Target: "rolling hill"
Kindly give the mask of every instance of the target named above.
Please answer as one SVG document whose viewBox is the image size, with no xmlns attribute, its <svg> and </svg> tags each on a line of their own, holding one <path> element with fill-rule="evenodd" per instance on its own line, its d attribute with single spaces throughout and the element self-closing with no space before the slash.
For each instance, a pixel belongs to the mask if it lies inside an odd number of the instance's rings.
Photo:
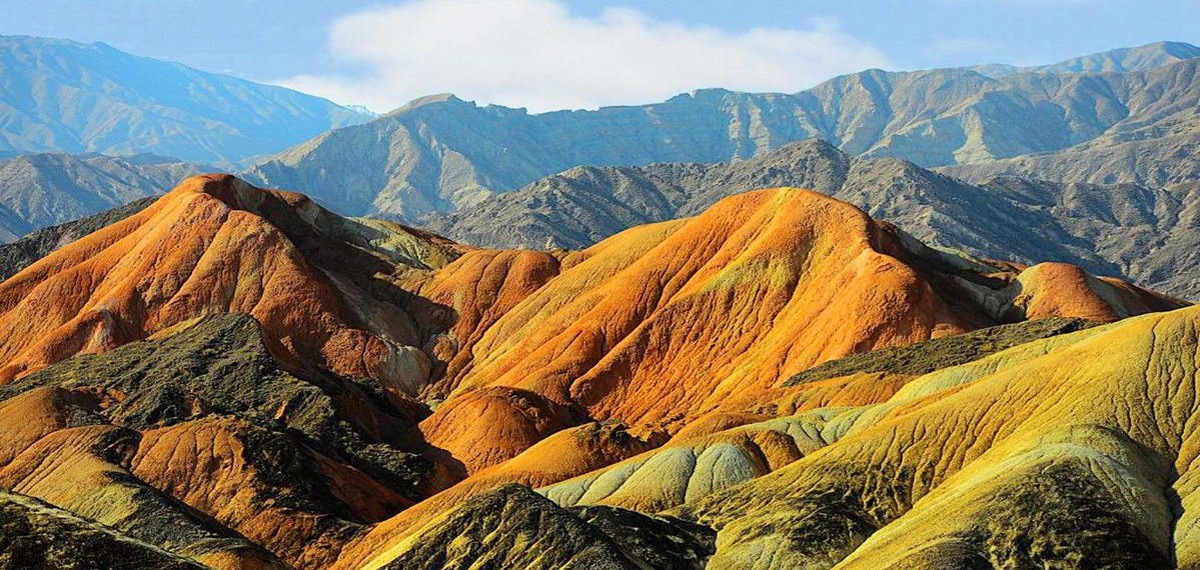
<svg viewBox="0 0 1200 570">
<path fill-rule="evenodd" d="M 980 256 L 1023 262 L 1056 261 L 1077 264 L 1097 274 L 1118 276 L 1185 298 L 1200 294 L 1198 259 L 1188 253 L 1195 244 L 1198 220 L 1193 219 L 1200 182 L 1182 182 L 1163 187 L 1134 184 L 1065 183 L 1003 175 L 969 184 L 897 159 L 850 157 L 825 142 L 815 140 L 792 143 L 746 160 L 722 164 L 665 163 L 638 167 L 578 167 L 427 221 L 426 228 L 463 242 L 492 247 L 583 248 L 634 225 L 694 215 L 719 200 L 753 187 L 792 186 L 810 188 L 859 206 L 874 217 L 893 222 L 927 244 Z M 942 171 L 960 175 L 961 166 Z M 1195 161 L 1182 160 L 1181 168 Z"/>
</svg>

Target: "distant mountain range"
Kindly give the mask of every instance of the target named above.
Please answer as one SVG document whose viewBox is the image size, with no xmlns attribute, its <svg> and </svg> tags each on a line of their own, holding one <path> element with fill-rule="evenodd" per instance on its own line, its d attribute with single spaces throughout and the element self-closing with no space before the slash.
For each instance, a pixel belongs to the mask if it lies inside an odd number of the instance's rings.
<svg viewBox="0 0 1200 570">
<path fill-rule="evenodd" d="M 807 186 L 863 207 L 873 216 L 897 223 L 928 243 L 1021 262 L 1060 260 L 1192 298 L 1200 292 L 1188 254 L 1197 223 L 1192 214 L 1200 165 L 1194 158 L 1200 141 L 1199 47 L 1164 42 L 1087 56 L 1033 69 L 996 66 L 897 73 L 871 70 L 834 79 L 800 94 L 748 94 L 706 89 L 653 105 L 530 115 L 523 110 L 476 105 L 448 95 L 425 98 L 364 124 L 334 130 L 248 168 L 240 174 L 259 183 L 305 191 L 336 212 L 411 220 L 470 244 L 511 247 L 585 247 L 630 226 L 695 214 L 723 197 L 758 187 Z M 119 157 L 61 154 L 23 155 L 0 162 L 0 240 L 9 241 L 28 232 L 92 214 L 161 192 L 183 177 L 210 168 L 154 155 Z M 107 53 L 177 70 L 187 68 L 126 55 L 102 46 L 26 39 L 19 43 Z M 36 251 L 59 239 L 40 237 Z"/>
<path fill-rule="evenodd" d="M 690 163 L 655 164 L 643 167 L 577 167 L 429 221 L 429 230 L 464 242 L 490 247 L 583 248 L 635 225 L 695 215 L 720 200 L 751 188 L 788 186 L 810 188 L 857 205 L 876 218 L 893 222 L 924 242 L 977 255 L 1023 262 L 1058 261 L 1073 263 L 1099 274 L 1122 276 L 1151 287 L 1185 297 L 1200 296 L 1200 259 L 1190 254 L 1200 240 L 1200 181 L 1167 190 L 1133 184 L 1063 183 L 1001 175 L 974 186 L 898 159 L 852 157 L 821 141 L 799 141 L 744 161 L 709 165 Z"/>
<path fill-rule="evenodd" d="M 1022 67 L 1002 64 L 989 64 L 973 66 L 969 68 L 992 77 L 997 77 L 1018 73 L 1081 73 L 1120 72 L 1146 70 L 1176 62 L 1200 57 L 1200 47 L 1182 42 L 1163 41 L 1132 48 L 1120 48 L 1070 59 L 1047 65 Z"/>
<path fill-rule="evenodd" d="M 0 152 L 93 152 L 115 155 L 155 153 L 192 161 L 235 162 L 258 155 L 276 152 L 327 130 L 363 122 L 371 117 L 323 99 L 276 86 L 263 85 L 229 76 L 200 71 L 183 65 L 131 55 L 101 43 L 85 44 L 64 40 L 20 36 L 0 38 Z"/>
<path fill-rule="evenodd" d="M 1106 149 L 1125 143 L 1194 133 L 1200 86 L 1197 75 L 1199 49 L 1187 44 L 1163 43 L 1085 57 L 1041 68 L 986 74 L 967 68 L 909 72 L 870 70 L 836 78 L 797 94 L 747 94 L 715 89 L 696 91 L 657 104 L 535 114 L 499 106 L 482 107 L 447 94 L 421 99 L 369 123 L 332 131 L 254 165 L 243 175 L 266 185 L 304 189 L 327 205 L 346 214 L 394 217 L 412 221 L 433 213 L 450 212 L 575 166 L 637 166 L 660 162 L 719 162 L 748 158 L 799 139 L 822 138 L 850 155 L 899 157 L 924 167 L 977 164 L 1040 153 Z M 1094 69 L 1123 69 L 1090 74 Z"/>
</svg>

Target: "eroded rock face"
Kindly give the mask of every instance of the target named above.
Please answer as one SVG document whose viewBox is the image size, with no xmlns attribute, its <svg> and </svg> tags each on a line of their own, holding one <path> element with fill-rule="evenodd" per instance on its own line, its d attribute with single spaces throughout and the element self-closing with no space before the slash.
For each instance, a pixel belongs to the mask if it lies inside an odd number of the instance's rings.
<svg viewBox="0 0 1200 570">
<path fill-rule="evenodd" d="M 1191 308 L 1133 319 L 1016 347 L 972 363 L 927 374 L 910 382 L 887 403 L 846 411 L 834 419 L 845 435 L 838 441 L 767 476 L 709 496 L 679 510 L 719 530 L 713 567 L 751 567 L 762 563 L 860 568 L 913 564 L 922 567 L 1033 565 L 1060 566 L 1165 567 L 1173 557 L 1183 568 L 1194 563 L 1192 526 L 1187 507 L 1194 495 L 1194 447 L 1188 419 L 1195 393 L 1196 309 Z M 1168 496 L 1180 496 L 1184 509 L 1172 508 Z"/>
<path fill-rule="evenodd" d="M 676 426 L 682 420 L 714 409 L 721 401 L 764 393 L 784 378 L 826 360 L 868 350 L 906 344 L 1006 321 L 1051 315 L 1110 320 L 1129 314 L 1178 307 L 1180 303 L 1121 284 L 1119 288 L 1078 273 L 981 265 L 927 248 L 889 226 L 877 224 L 856 208 L 816 193 L 791 188 L 747 193 L 723 201 L 696 218 L 635 228 L 564 259 L 562 273 L 499 319 L 475 346 L 474 364 L 459 383 L 460 394 L 480 386 L 512 386 L 539 393 L 562 405 L 583 407 L 591 417 L 620 419 L 633 424 Z M 1039 275 L 1048 273 L 1057 280 L 1043 288 Z"/>
<path fill-rule="evenodd" d="M 268 351 L 261 327 L 252 317 L 242 314 L 215 314 L 99 355 L 82 356 L 54 365 L 3 387 L 0 484 L 116 527 L 131 536 L 215 567 L 283 566 L 315 567 L 332 563 L 342 545 L 372 524 L 404 509 L 423 496 L 421 488 L 431 469 L 428 462 L 401 449 L 400 435 L 417 421 L 407 411 L 394 408 L 381 390 L 327 373 L 284 370 Z"/>
<path fill-rule="evenodd" d="M 102 352 L 205 314 L 217 312 L 246 312 L 262 323 L 271 349 L 289 361 L 325 367 L 344 375 L 376 379 L 401 394 L 412 394 L 428 380 L 430 365 L 423 352 L 409 348 L 421 344 L 411 318 L 399 305 L 409 294 L 375 277 L 424 262 L 443 263 L 456 254 L 448 244 L 409 234 L 397 226 L 368 226 L 330 214 L 298 194 L 260 190 L 228 176 L 211 175 L 192 178 L 145 210 L 59 250 L 0 285 L 0 325 L 10 332 L 0 344 L 0 378 L 10 380 L 75 354 Z M 428 260 L 410 257 L 392 242 L 409 241 Z"/>
<path fill-rule="evenodd" d="M 1073 317 L 1011 333 L 1018 338 L 993 349 L 981 348 L 961 361 L 930 364 L 935 368 L 977 359 L 1003 348 L 1084 327 L 1083 316 L 1111 321 L 1132 312 L 1181 306 L 1172 299 L 1053 267 L 1045 287 L 1024 285 L 1039 282 L 1039 269 L 1001 263 L 987 264 L 929 249 L 890 226 L 875 223 L 855 208 L 812 192 L 785 189 L 745 194 L 723 202 L 696 218 L 636 228 L 560 259 L 560 273 L 504 314 L 474 346 L 472 363 L 445 404 L 420 425 L 425 437 L 462 451 L 468 478 L 440 495 L 380 525 L 344 553 L 340 567 L 383 563 L 425 523 L 487 484 L 532 480 L 526 471 L 506 469 L 545 454 L 514 442 L 543 436 L 524 428 L 520 437 L 495 437 L 503 429 L 490 420 L 499 409 L 521 420 L 507 426 L 536 426 L 530 418 L 559 418 L 551 409 L 628 422 L 639 437 L 663 431 L 683 434 L 664 446 L 588 472 L 543 479 L 545 495 L 564 505 L 603 505 L 653 512 L 677 507 L 757 479 L 811 455 L 845 437 L 847 425 L 833 421 L 841 411 L 887 402 L 928 369 L 903 367 L 891 362 L 792 386 L 783 385 L 790 368 L 798 372 L 840 356 L 964 333 L 983 326 L 1047 313 Z M 541 396 L 517 405 L 507 397 L 515 389 Z M 486 418 L 479 429 L 464 429 L 468 417 Z M 1009 333 L 981 336 L 1001 343 Z M 881 360 L 910 358 L 901 350 Z M 1057 295 L 1060 286 L 1075 293 Z"/>
<path fill-rule="evenodd" d="M 426 525 L 397 548 L 399 554 L 383 567 L 390 569 L 429 568 L 527 568 L 531 569 L 584 568 L 623 570 L 645 567 L 681 569 L 701 568 L 711 549 L 712 530 L 666 518 L 652 517 L 620 509 L 597 507 L 575 510 L 562 509 L 526 487 L 507 485 L 474 497 Z"/>
</svg>

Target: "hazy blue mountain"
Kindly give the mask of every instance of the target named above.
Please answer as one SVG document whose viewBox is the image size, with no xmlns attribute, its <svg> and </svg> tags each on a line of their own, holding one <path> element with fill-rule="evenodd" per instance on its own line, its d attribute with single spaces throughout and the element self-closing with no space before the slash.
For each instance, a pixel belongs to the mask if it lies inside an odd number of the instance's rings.
<svg viewBox="0 0 1200 570">
<path fill-rule="evenodd" d="M 753 94 L 714 89 L 695 91 L 658 104 L 532 114 L 523 109 L 478 105 L 447 95 L 423 98 L 366 124 L 334 130 L 256 164 L 244 175 L 262 184 L 303 190 L 342 213 L 418 219 L 426 215 L 451 212 L 575 166 L 637 166 L 660 162 L 714 163 L 748 158 L 797 140 L 821 138 L 852 155 L 902 158 L 924 167 L 978 164 L 1032 154 L 1117 144 L 1134 138 L 1151 139 L 1190 128 L 1200 94 L 1199 59 L 1179 59 L 1197 50 L 1192 45 L 1162 43 L 1048 66 L 1065 72 L 1018 72 L 992 77 L 971 69 L 947 69 L 898 73 L 871 70 L 839 77 L 797 94 Z M 1072 72 L 1119 64 L 1136 71 L 1094 73 Z"/>
<path fill-rule="evenodd" d="M 1017 73 L 1083 73 L 1144 71 L 1172 63 L 1200 57 L 1200 47 L 1188 43 L 1164 41 L 1131 48 L 1122 48 L 1069 59 L 1049 65 L 1022 67 L 1004 64 L 989 64 L 972 66 L 971 69 L 990 76 L 995 77 Z"/>
<path fill-rule="evenodd" d="M 94 152 L 117 155 L 151 152 L 193 161 L 231 162 L 278 151 L 330 129 L 363 122 L 370 117 L 320 98 L 275 86 L 263 85 L 228 76 L 204 72 L 182 65 L 127 54 L 102 43 L 85 44 L 64 40 L 18 36 L 0 38 L 0 151 L 68 152 L 73 153 Z"/>
</svg>

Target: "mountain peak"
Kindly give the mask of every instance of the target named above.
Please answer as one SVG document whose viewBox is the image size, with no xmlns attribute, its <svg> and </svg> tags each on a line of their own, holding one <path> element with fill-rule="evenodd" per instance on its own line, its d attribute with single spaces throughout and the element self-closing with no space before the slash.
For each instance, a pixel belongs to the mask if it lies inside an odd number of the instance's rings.
<svg viewBox="0 0 1200 570">
<path fill-rule="evenodd" d="M 385 116 L 394 116 L 409 112 L 417 109 L 445 104 L 457 106 L 465 106 L 478 107 L 475 103 L 466 101 L 451 93 L 440 93 L 419 97 L 384 115 Z"/>
</svg>

